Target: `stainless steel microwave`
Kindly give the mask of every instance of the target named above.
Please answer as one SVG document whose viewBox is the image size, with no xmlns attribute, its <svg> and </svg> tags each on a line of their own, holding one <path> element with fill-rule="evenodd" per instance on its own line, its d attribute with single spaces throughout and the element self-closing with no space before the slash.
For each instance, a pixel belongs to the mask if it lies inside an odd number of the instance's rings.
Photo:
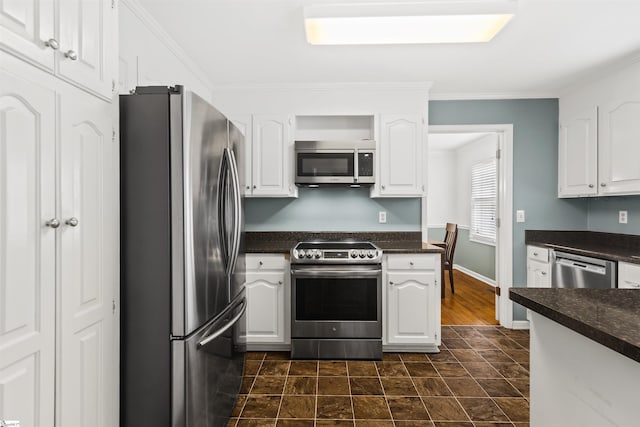
<svg viewBox="0 0 640 427">
<path fill-rule="evenodd" d="M 295 141 L 295 162 L 296 176 L 295 181 L 297 185 L 306 185 L 310 186 L 332 184 L 369 185 L 374 183 L 375 175 L 375 140 L 358 140 L 356 141 Z"/>
</svg>

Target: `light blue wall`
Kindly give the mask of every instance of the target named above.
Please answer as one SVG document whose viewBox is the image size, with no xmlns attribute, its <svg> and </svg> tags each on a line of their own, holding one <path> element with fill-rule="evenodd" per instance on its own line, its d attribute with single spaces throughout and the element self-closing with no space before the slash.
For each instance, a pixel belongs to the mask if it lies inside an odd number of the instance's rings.
<svg viewBox="0 0 640 427">
<path fill-rule="evenodd" d="M 640 235 L 640 196 L 617 196 L 615 197 L 593 198 L 588 200 L 588 230 L 602 232 L 630 234 Z M 628 210 L 628 224 L 619 224 L 618 219 L 618 214 L 620 210 Z"/>
<path fill-rule="evenodd" d="M 250 231 L 420 231 L 421 206 L 419 198 L 369 198 L 369 188 L 299 188 L 299 198 L 245 198 L 245 230 Z M 378 211 L 385 211 L 387 215 L 387 224 L 378 224 Z"/>
<path fill-rule="evenodd" d="M 488 245 L 475 242 L 469 240 L 469 230 L 465 229 L 459 228 L 453 259 L 454 263 L 495 281 L 495 247 Z M 444 240 L 445 228 L 428 228 L 429 239 Z"/>
<path fill-rule="evenodd" d="M 526 286 L 526 250 L 524 242 L 524 229 L 547 229 L 584 230 L 587 226 L 587 201 L 580 199 L 557 199 L 558 99 L 522 99 L 512 100 L 430 101 L 429 106 L 429 125 L 479 124 L 514 124 L 513 176 L 513 286 Z M 526 211 L 526 223 L 516 223 L 515 212 L 518 208 Z M 514 311 L 514 319 L 525 319 L 525 310 L 518 305 Z"/>
</svg>

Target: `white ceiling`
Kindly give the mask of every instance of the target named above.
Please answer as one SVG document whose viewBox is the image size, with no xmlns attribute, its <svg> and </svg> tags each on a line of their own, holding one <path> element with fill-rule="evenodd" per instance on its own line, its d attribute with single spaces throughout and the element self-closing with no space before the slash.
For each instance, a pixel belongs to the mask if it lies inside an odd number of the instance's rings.
<svg viewBox="0 0 640 427">
<path fill-rule="evenodd" d="M 640 0 L 519 0 L 516 16 L 489 44 L 356 46 L 313 46 L 306 43 L 303 25 L 303 6 L 309 4 L 336 3 L 340 0 L 138 0 L 202 69 L 214 84 L 275 84 L 343 82 L 434 82 L 431 94 L 442 96 L 555 96 L 561 90 L 598 69 L 640 54 Z M 350 0 L 351 4 L 373 0 Z"/>
</svg>

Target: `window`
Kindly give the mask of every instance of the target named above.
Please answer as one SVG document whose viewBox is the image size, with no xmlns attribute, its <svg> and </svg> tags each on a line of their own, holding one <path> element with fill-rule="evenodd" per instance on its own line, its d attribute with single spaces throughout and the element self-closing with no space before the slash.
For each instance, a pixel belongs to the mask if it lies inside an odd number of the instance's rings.
<svg viewBox="0 0 640 427">
<path fill-rule="evenodd" d="M 496 240 L 496 218 L 497 196 L 497 165 L 495 159 L 489 161 L 478 163 L 472 166 L 471 175 L 471 219 L 470 240 L 476 241 L 482 243 L 495 244 Z"/>
</svg>

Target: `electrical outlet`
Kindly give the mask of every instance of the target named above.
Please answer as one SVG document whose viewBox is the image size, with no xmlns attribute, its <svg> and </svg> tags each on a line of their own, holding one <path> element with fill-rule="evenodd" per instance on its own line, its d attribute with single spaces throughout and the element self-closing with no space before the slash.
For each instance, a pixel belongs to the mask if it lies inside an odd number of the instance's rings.
<svg viewBox="0 0 640 427">
<path fill-rule="evenodd" d="M 619 213 L 619 223 L 622 224 L 627 224 L 628 218 L 628 211 L 624 210 L 620 210 Z"/>
<path fill-rule="evenodd" d="M 379 211 L 379 223 L 386 223 L 387 221 L 387 216 L 385 211 Z"/>
<path fill-rule="evenodd" d="M 516 213 L 516 222 L 520 223 L 524 223 L 525 221 L 525 211 L 523 210 L 517 210 Z"/>
</svg>

